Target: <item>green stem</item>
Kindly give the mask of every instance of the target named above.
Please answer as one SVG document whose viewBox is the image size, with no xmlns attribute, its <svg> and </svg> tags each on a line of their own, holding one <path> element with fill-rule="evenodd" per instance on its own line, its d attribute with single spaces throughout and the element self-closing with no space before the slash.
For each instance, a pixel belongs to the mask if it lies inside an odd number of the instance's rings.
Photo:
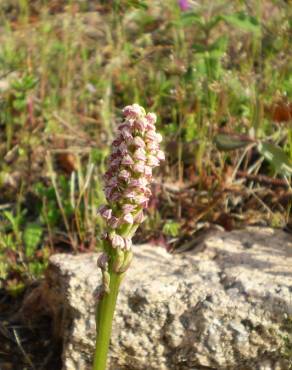
<svg viewBox="0 0 292 370">
<path fill-rule="evenodd" d="M 96 347 L 93 368 L 93 370 L 106 370 L 107 357 L 111 334 L 113 318 L 120 284 L 122 280 L 124 274 L 118 274 L 114 272 L 110 272 L 110 291 L 103 296 L 99 303 L 97 308 L 96 319 L 97 334 L 96 341 Z"/>
</svg>

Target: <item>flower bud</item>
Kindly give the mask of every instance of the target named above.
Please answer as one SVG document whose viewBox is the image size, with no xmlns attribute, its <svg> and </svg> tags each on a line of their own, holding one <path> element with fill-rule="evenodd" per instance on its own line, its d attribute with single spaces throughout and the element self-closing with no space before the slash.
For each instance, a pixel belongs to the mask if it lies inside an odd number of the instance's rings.
<svg viewBox="0 0 292 370">
<path fill-rule="evenodd" d="M 109 269 L 108 268 L 108 255 L 105 253 L 101 253 L 103 254 L 100 254 L 97 260 L 97 265 L 100 269 L 105 270 Z"/>
<path fill-rule="evenodd" d="M 131 238 L 125 238 L 125 248 L 126 250 L 130 250 L 132 247 L 132 242 Z"/>
<path fill-rule="evenodd" d="M 105 293 L 109 293 L 110 291 L 110 275 L 108 271 L 103 270 L 102 273 L 102 282 L 103 288 Z"/>
<path fill-rule="evenodd" d="M 132 251 L 128 251 L 125 255 L 124 260 L 124 262 L 122 266 L 121 267 L 119 272 L 122 273 L 126 272 L 129 267 L 131 263 L 133 258 L 133 254 Z"/>
<path fill-rule="evenodd" d="M 114 272 L 119 273 L 122 266 L 123 266 L 125 253 L 121 249 L 117 249 L 117 252 L 114 258 L 112 267 Z"/>
</svg>

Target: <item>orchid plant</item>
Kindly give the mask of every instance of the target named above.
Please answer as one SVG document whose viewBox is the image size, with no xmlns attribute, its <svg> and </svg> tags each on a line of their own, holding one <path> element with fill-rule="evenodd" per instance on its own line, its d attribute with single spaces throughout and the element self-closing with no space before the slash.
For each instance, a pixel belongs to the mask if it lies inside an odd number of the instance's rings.
<svg viewBox="0 0 292 370">
<path fill-rule="evenodd" d="M 144 109 L 136 103 L 124 108 L 123 113 L 125 118 L 118 128 L 118 134 L 112 144 L 112 149 L 108 164 L 108 169 L 104 176 L 105 184 L 104 191 L 108 204 L 101 207 L 99 211 L 106 222 L 107 232 L 102 236 L 103 252 L 99 257 L 97 263 L 102 272 L 102 285 L 98 291 L 98 301 L 96 317 L 97 336 L 93 370 L 105 370 L 115 308 L 120 285 L 131 262 L 133 256 L 132 249 L 132 239 L 137 229 L 144 219 L 144 210 L 148 205 L 149 198 L 151 194 L 150 186 L 152 179 L 152 171 L 154 167 L 159 166 L 160 162 L 165 159 L 164 152 L 160 150 L 159 145 L 163 138 L 155 129 L 156 117 L 154 113 L 146 113 Z"/>
</svg>

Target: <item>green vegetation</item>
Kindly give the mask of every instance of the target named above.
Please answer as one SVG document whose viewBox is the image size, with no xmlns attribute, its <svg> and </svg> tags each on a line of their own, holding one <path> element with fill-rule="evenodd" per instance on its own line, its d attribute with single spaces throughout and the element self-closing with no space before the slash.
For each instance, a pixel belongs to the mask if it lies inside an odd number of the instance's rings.
<svg viewBox="0 0 292 370">
<path fill-rule="evenodd" d="M 175 0 L 159 1 L 88 1 L 2 0 L 0 7 L 0 188 L 0 286 L 15 295 L 30 282 L 41 276 L 51 254 L 60 251 L 77 253 L 95 249 L 103 226 L 96 209 L 103 202 L 102 175 L 114 129 L 122 107 L 137 102 L 158 114 L 158 128 L 165 138 L 164 145 L 168 157 L 160 179 L 154 185 L 148 220 L 138 234 L 138 241 L 153 239 L 167 243 L 175 237 L 177 241 L 194 237 L 198 223 L 217 223 L 227 229 L 247 224 L 265 224 L 283 226 L 289 222 L 291 194 L 290 187 L 292 148 L 292 67 L 291 63 L 292 9 L 288 1 L 199 1 L 188 12 L 181 11 Z"/>
</svg>

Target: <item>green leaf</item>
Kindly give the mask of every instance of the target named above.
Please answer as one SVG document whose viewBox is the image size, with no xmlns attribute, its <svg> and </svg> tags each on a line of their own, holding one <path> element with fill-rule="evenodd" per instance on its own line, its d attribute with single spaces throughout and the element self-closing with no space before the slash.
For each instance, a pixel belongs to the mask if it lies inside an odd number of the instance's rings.
<svg viewBox="0 0 292 370">
<path fill-rule="evenodd" d="M 132 6 L 133 8 L 147 10 L 148 8 L 147 2 L 146 1 L 138 0 L 128 0 L 127 3 L 128 6 Z"/>
<path fill-rule="evenodd" d="M 29 262 L 28 266 L 30 273 L 35 277 L 40 277 L 44 271 L 46 267 L 46 264 L 41 262 L 35 261 L 30 263 Z"/>
<path fill-rule="evenodd" d="M 218 23 L 222 20 L 222 18 L 219 14 L 218 16 L 213 16 L 209 21 L 205 23 L 205 29 L 209 32 L 214 28 L 216 27 Z"/>
<path fill-rule="evenodd" d="M 25 284 L 22 282 L 18 282 L 14 280 L 8 280 L 6 287 L 6 289 L 10 295 L 11 294 L 14 297 L 16 297 L 23 292 L 25 288 Z"/>
<path fill-rule="evenodd" d="M 246 139 L 246 140 L 233 136 L 225 134 L 219 134 L 215 136 L 214 141 L 215 144 L 218 150 L 227 151 L 239 149 L 247 146 L 251 141 L 251 140 Z"/>
<path fill-rule="evenodd" d="M 43 230 L 41 226 L 35 223 L 31 223 L 26 226 L 26 227 L 23 234 L 23 239 L 25 246 L 25 252 L 27 257 L 32 257 L 34 254 L 38 245 L 40 242 L 43 232 Z"/>
<path fill-rule="evenodd" d="M 277 173 L 286 176 L 291 176 L 292 172 L 292 163 L 290 159 L 283 150 L 283 149 L 276 145 L 270 143 L 264 142 L 260 142 L 257 147 L 258 150 L 261 155 L 267 160 L 271 163 Z"/>
<path fill-rule="evenodd" d="M 174 221 L 170 220 L 168 220 L 164 225 L 162 230 L 165 235 L 169 236 L 174 237 L 178 236 L 180 228 L 180 224 Z"/>
<path fill-rule="evenodd" d="M 201 16 L 200 17 L 197 13 L 191 12 L 184 12 L 186 13 L 182 13 L 180 19 L 179 23 L 183 26 L 185 26 L 187 27 L 195 24 L 201 26 L 199 27 L 204 27 L 204 22 Z"/>
<path fill-rule="evenodd" d="M 248 15 L 243 12 L 239 12 L 233 14 L 227 15 L 223 15 L 222 18 L 225 22 L 237 28 L 247 32 L 251 32 L 255 34 L 256 35 L 260 35 L 261 31 L 261 26 L 259 22 L 255 17 Z"/>
</svg>

